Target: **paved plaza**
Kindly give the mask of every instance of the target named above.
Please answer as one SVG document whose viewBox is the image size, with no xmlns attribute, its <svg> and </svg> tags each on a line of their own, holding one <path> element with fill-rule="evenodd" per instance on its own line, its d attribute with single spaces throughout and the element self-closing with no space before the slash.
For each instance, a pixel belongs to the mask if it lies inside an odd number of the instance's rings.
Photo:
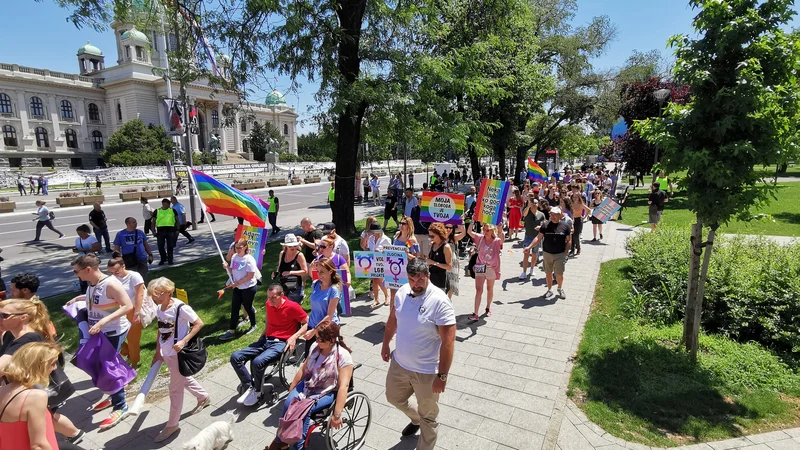
<svg viewBox="0 0 800 450">
<path fill-rule="evenodd" d="M 439 433 L 437 448 L 448 450 L 463 449 L 557 449 L 564 450 L 601 449 L 646 449 L 651 447 L 626 442 L 609 435 L 589 421 L 565 395 L 572 363 L 590 307 L 600 265 L 605 261 L 625 256 L 624 239 L 633 231 L 630 227 L 612 223 L 601 243 L 584 243 L 581 256 L 568 262 L 565 281 L 566 299 L 544 300 L 542 296 L 546 289 L 541 271 L 537 270 L 534 280 L 518 281 L 521 251 L 516 242 L 506 243 L 502 258 L 502 282 L 498 281 L 492 317 L 474 323 L 466 318 L 472 311 L 474 287 L 471 279 L 462 279 L 460 296 L 454 298 L 458 322 L 456 349 L 447 390 L 440 398 Z M 85 409 L 100 396 L 83 373 L 71 367 L 69 373 L 79 390 L 63 411 L 88 433 L 83 447 L 130 450 L 163 448 L 180 449 L 183 443 L 212 421 L 225 420 L 225 413 L 235 408 L 237 378 L 227 362 L 219 367 L 205 369 L 199 379 L 212 396 L 213 406 L 193 417 L 184 416 L 179 435 L 163 444 L 154 444 L 153 439 L 166 422 L 169 405 L 165 392 L 166 376 L 162 375 L 152 400 L 139 417 L 130 417 L 111 430 L 101 433 L 96 429 L 105 412 L 90 416 Z M 366 393 L 372 400 L 372 421 L 365 448 L 380 450 L 415 449 L 416 437 L 400 439 L 400 432 L 408 423 L 407 417 L 386 402 L 384 386 L 388 364 L 383 362 L 379 354 L 388 308 L 370 309 L 365 297 L 353 304 L 353 314 L 342 319 L 345 340 L 353 349 L 353 359 L 364 366 L 355 371 L 355 390 Z M 280 405 L 258 409 L 240 407 L 238 421 L 234 426 L 235 439 L 227 448 L 237 450 L 264 449 L 275 435 Z M 686 447 L 701 450 L 720 450 L 734 448 L 753 450 L 800 449 L 800 428 L 743 438 Z M 187 414 L 194 405 L 194 399 L 188 394 L 183 408 Z M 325 448 L 322 439 L 316 435 L 309 448 Z M 253 336 L 239 338 L 241 346 L 249 344 Z"/>
</svg>

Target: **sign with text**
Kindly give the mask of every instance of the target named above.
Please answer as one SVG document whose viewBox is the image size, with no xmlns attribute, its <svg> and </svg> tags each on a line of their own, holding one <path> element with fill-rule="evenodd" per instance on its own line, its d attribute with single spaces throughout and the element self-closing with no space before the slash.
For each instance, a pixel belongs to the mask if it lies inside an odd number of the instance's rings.
<svg viewBox="0 0 800 450">
<path fill-rule="evenodd" d="M 424 190 L 420 204 L 420 222 L 440 222 L 446 224 L 458 225 L 463 224 L 463 220 L 465 196 L 462 194 L 444 193 L 425 191 Z"/>
<path fill-rule="evenodd" d="M 621 207 L 617 202 L 609 198 L 605 198 L 600 205 L 595 208 L 592 212 L 592 216 L 600 220 L 604 223 L 607 223 Z"/>
<path fill-rule="evenodd" d="M 384 268 L 384 279 L 386 287 L 393 289 L 398 289 L 408 283 L 406 269 L 408 262 L 408 255 L 406 246 L 383 246 Z"/>
<path fill-rule="evenodd" d="M 247 240 L 249 252 L 256 260 L 258 268 L 261 269 L 264 255 L 263 251 L 265 247 L 268 237 L 268 231 L 267 229 L 250 226 L 238 225 L 235 236 L 235 241 L 237 241 L 244 236 Z"/>
<path fill-rule="evenodd" d="M 504 210 L 511 186 L 510 182 L 488 179 L 484 178 L 481 184 L 473 219 L 477 222 L 498 225 L 502 223 Z"/>
</svg>

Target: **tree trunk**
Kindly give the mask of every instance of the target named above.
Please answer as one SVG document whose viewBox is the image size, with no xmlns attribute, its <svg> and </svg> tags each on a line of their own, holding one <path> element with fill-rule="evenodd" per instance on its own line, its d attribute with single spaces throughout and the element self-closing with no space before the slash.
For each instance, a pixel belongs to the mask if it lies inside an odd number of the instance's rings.
<svg viewBox="0 0 800 450">
<path fill-rule="evenodd" d="M 471 168 L 473 176 L 473 180 L 477 181 L 481 178 L 480 166 L 477 154 L 477 150 L 471 142 L 468 142 L 468 155 L 470 160 Z"/>
<path fill-rule="evenodd" d="M 702 315 L 702 306 L 704 298 L 704 291 L 716 230 L 713 226 L 708 235 L 708 241 L 703 243 L 703 222 L 698 218 L 697 222 L 692 227 L 690 260 L 686 307 L 685 312 L 683 340 L 686 347 L 690 354 L 691 361 L 696 363 L 699 346 L 699 334 Z"/>
<path fill-rule="evenodd" d="M 501 145 L 496 148 L 496 153 L 498 160 L 500 179 L 505 180 L 507 174 L 506 157 L 506 147 Z"/>
<path fill-rule="evenodd" d="M 516 162 L 517 172 L 524 171 L 527 166 L 527 153 L 530 149 L 530 147 L 525 146 L 517 147 L 516 154 Z M 517 185 L 521 185 L 521 181 L 517 181 Z"/>
</svg>

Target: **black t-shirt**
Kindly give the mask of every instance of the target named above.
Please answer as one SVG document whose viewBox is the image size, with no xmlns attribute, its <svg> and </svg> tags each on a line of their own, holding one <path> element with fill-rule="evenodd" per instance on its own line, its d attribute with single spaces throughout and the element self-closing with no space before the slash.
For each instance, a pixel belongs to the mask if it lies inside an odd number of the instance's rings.
<svg viewBox="0 0 800 450">
<path fill-rule="evenodd" d="M 11 332 L 6 332 L 3 336 L 2 340 L 3 342 L 1 347 L 0 345 L 0 356 L 7 355 L 11 356 L 24 345 L 33 342 L 40 342 L 44 340 L 40 335 L 34 332 L 26 333 L 15 340 Z"/>
<path fill-rule="evenodd" d="M 94 223 L 99 228 L 104 230 L 107 226 L 107 220 L 104 211 L 100 210 L 93 210 L 89 214 L 90 221 Z"/>
<path fill-rule="evenodd" d="M 303 239 L 310 242 L 315 242 L 323 237 L 322 231 L 315 228 L 311 231 L 303 233 Z M 314 257 L 312 252 L 315 250 L 303 244 L 303 250 L 302 250 L 307 262 L 313 261 Z"/>
<path fill-rule="evenodd" d="M 571 228 L 567 222 L 561 221 L 555 223 L 548 220 L 541 225 L 539 233 L 544 235 L 542 247 L 544 252 L 555 254 L 559 254 L 566 251 L 566 243 L 567 239 L 571 234 Z"/>
<path fill-rule="evenodd" d="M 389 214 L 390 213 L 393 208 L 394 210 L 396 203 L 397 205 L 397 197 L 393 196 L 387 196 L 385 199 L 385 214 Z"/>
<path fill-rule="evenodd" d="M 658 190 L 660 191 L 650 192 L 648 199 L 651 203 L 650 207 L 656 207 L 658 211 L 663 211 L 664 207 L 665 200 L 667 197 L 666 191 Z"/>
<path fill-rule="evenodd" d="M 423 223 L 420 221 L 421 211 L 420 206 L 415 206 L 417 207 L 412 208 L 411 215 L 414 225 L 414 235 L 427 235 L 428 231 L 429 223 Z"/>
</svg>

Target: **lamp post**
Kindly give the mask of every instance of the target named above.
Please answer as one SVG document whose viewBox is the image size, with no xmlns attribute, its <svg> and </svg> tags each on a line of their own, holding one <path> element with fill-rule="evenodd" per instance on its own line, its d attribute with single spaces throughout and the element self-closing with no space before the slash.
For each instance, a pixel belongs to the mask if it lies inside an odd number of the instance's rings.
<svg viewBox="0 0 800 450">
<path fill-rule="evenodd" d="M 671 93 L 670 89 L 663 88 L 655 91 L 653 93 L 654 98 L 658 101 L 659 107 L 659 117 L 663 117 L 663 112 L 662 107 L 664 103 L 668 97 Z M 658 162 L 658 147 L 655 148 L 654 167 Z M 655 178 L 655 171 L 654 173 L 654 180 Z"/>
</svg>

